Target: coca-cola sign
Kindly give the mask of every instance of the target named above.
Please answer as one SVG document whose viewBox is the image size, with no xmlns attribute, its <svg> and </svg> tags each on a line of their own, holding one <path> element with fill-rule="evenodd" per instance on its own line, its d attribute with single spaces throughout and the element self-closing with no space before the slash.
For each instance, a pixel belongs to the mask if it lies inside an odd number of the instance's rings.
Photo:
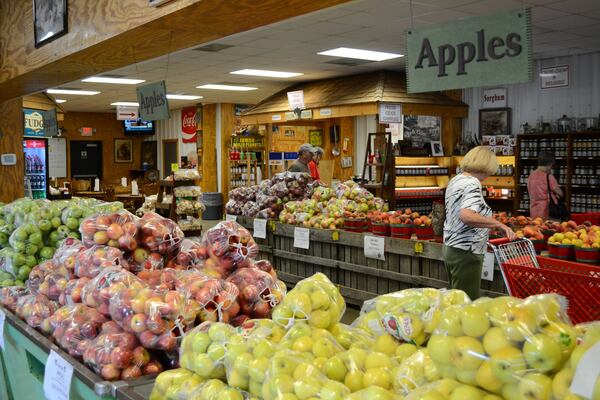
<svg viewBox="0 0 600 400">
<path fill-rule="evenodd" d="M 197 109 L 198 108 L 194 107 L 183 108 L 181 113 L 182 125 L 182 139 L 184 143 L 196 143 L 196 119 Z"/>
</svg>

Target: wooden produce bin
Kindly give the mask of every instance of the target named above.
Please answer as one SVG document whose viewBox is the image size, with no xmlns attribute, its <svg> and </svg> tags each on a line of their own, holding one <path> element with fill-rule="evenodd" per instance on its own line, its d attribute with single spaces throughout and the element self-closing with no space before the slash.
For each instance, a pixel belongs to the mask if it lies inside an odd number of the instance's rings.
<svg viewBox="0 0 600 400">
<path fill-rule="evenodd" d="M 364 257 L 364 234 L 320 229 L 310 229 L 310 246 L 307 251 L 293 247 L 295 226 L 270 221 L 266 240 L 260 241 L 261 251 L 258 257 L 270 259 L 280 279 L 292 287 L 300 280 L 319 272 L 326 274 L 332 282 L 338 286 L 347 303 L 360 307 L 364 301 L 379 295 L 413 287 L 425 287 L 442 288 L 447 287 L 447 276 L 442 256 L 442 244 L 433 242 L 390 238 L 385 238 L 385 262 Z M 496 265 L 493 281 L 481 281 L 482 296 L 499 296 L 507 293 L 500 269 Z M 253 219 L 238 217 L 238 222 L 250 230 L 253 230 Z"/>
<path fill-rule="evenodd" d="M 154 381 L 154 377 L 145 376 L 128 382 L 123 381 L 107 382 L 90 370 L 84 365 L 53 344 L 48 339 L 32 328 L 7 309 L 1 308 L 6 315 L 4 327 L 4 334 L 5 348 L 1 352 L 2 370 L 0 382 L 0 398 L 17 400 L 24 399 L 45 399 L 43 385 L 45 370 L 45 365 L 51 349 L 53 350 L 74 367 L 70 391 L 70 399 L 75 400 L 112 399 L 129 400 L 128 396 L 120 392 L 121 389 L 130 386 Z"/>
</svg>

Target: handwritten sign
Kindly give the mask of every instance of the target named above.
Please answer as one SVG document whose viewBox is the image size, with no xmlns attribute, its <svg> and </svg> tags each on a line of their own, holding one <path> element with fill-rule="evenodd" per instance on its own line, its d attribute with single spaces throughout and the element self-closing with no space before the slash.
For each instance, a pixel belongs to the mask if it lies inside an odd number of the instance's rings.
<svg viewBox="0 0 600 400">
<path fill-rule="evenodd" d="M 225 220 L 227 221 L 231 221 L 236 222 L 237 220 L 237 216 L 235 215 L 226 214 L 226 216 Z"/>
<path fill-rule="evenodd" d="M 309 249 L 310 241 L 310 229 L 306 228 L 295 227 L 294 232 L 294 247 L 300 248 L 303 249 Z"/>
<path fill-rule="evenodd" d="M 578 364 L 571 384 L 570 391 L 575 394 L 591 400 L 594 393 L 597 379 L 600 377 L 600 363 L 597 361 L 600 357 L 600 341 L 586 351 L 581 358 Z"/>
<path fill-rule="evenodd" d="M 364 253 L 365 257 L 385 261 L 385 238 L 376 236 L 364 235 Z"/>
<path fill-rule="evenodd" d="M 484 261 L 482 271 L 481 279 L 489 281 L 493 281 L 494 269 L 494 255 L 491 253 L 486 253 L 484 257 Z"/>
<path fill-rule="evenodd" d="M 43 388 L 46 399 L 51 400 L 68 400 L 69 398 L 71 383 L 73 372 L 73 366 L 65 360 L 53 350 L 51 350 L 46 363 L 44 377 Z"/>
<path fill-rule="evenodd" d="M 268 220 L 255 218 L 254 221 L 254 225 L 253 236 L 256 238 L 266 238 L 266 229 L 267 221 Z"/>
</svg>

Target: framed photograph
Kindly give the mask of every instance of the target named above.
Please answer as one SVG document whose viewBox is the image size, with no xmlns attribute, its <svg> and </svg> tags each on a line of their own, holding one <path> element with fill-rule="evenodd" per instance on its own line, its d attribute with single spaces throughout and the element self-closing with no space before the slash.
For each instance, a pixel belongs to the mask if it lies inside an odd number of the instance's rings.
<svg viewBox="0 0 600 400">
<path fill-rule="evenodd" d="M 479 109 L 479 130 L 480 136 L 491 135 L 511 135 L 511 108 L 497 108 L 495 109 Z"/>
<path fill-rule="evenodd" d="M 443 146 L 442 145 L 441 141 L 432 141 L 430 142 L 431 148 L 431 152 L 432 156 L 438 157 L 439 156 L 444 156 Z"/>
<path fill-rule="evenodd" d="M 437 116 L 407 115 L 403 115 L 403 139 L 411 141 L 412 147 L 422 148 L 425 147 L 432 141 L 441 141 L 441 117 Z"/>
<path fill-rule="evenodd" d="M 68 27 L 67 0 L 33 0 L 34 31 L 35 48 L 38 48 L 62 36 L 68 32 Z"/>
<path fill-rule="evenodd" d="M 149 169 L 157 169 L 157 141 L 142 141 L 141 152 L 142 167 L 144 167 L 144 164 L 147 164 Z"/>
<path fill-rule="evenodd" d="M 487 146 L 494 146 L 497 144 L 496 140 L 496 136 L 483 135 L 482 138 L 482 145 Z"/>
<path fill-rule="evenodd" d="M 114 150 L 115 152 L 114 157 L 115 163 L 133 163 L 133 143 L 132 139 L 115 139 L 115 143 Z"/>
</svg>

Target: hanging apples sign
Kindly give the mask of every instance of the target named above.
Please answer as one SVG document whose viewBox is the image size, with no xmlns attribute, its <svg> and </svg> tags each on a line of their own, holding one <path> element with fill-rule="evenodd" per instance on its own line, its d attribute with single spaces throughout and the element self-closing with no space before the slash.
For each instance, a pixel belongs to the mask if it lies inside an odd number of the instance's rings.
<svg viewBox="0 0 600 400">
<path fill-rule="evenodd" d="M 182 126 L 181 124 L 182 136 L 182 141 L 185 143 L 196 143 L 196 137 L 197 125 L 196 121 L 197 115 L 197 107 L 188 107 L 181 110 L 181 118 Z"/>
<path fill-rule="evenodd" d="M 142 120 L 149 121 L 166 120 L 170 118 L 170 113 L 168 101 L 166 93 L 166 85 L 164 80 L 141 86 L 136 88 L 139 106 L 139 113 Z"/>
<path fill-rule="evenodd" d="M 407 64 L 408 84 L 408 91 L 414 93 L 483 86 L 518 83 L 532 81 L 531 40 L 531 16 L 529 8 L 480 17 L 476 17 L 462 20 L 458 23 L 413 29 L 406 32 L 408 56 Z"/>
</svg>

